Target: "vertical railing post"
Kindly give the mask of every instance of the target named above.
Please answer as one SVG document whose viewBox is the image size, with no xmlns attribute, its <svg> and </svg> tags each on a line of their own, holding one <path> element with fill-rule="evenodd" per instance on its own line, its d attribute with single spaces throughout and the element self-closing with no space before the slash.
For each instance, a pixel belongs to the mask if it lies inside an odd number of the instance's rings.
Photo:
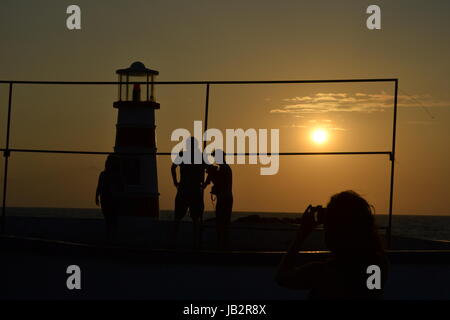
<svg viewBox="0 0 450 320">
<path fill-rule="evenodd" d="M 398 79 L 396 79 L 395 82 L 394 105 L 393 126 L 392 146 L 392 150 L 390 156 L 391 165 L 390 188 L 389 212 L 388 229 L 388 248 L 392 247 L 391 246 L 392 238 L 392 223 L 393 205 L 394 183 L 395 164 L 396 140 L 397 118 L 397 111 L 398 89 Z"/>
<path fill-rule="evenodd" d="M 204 130 L 205 132 L 208 128 L 208 121 L 209 103 L 209 98 L 210 86 L 209 82 L 206 86 L 206 90 L 205 107 L 204 124 Z M 203 150 L 206 146 L 206 141 L 204 141 L 203 144 Z"/>
<path fill-rule="evenodd" d="M 206 85 L 205 110 L 204 115 L 204 133 L 208 128 L 208 122 L 209 102 L 209 97 L 210 85 L 208 82 Z M 203 215 L 202 213 L 200 220 L 200 236 L 199 234 L 200 240 L 199 238 L 200 246 L 201 250 L 201 246 L 203 237 Z M 204 201 L 204 193 L 203 182 L 205 181 L 205 177 L 203 173 L 202 190 L 202 198 Z M 206 146 L 206 141 L 203 141 L 203 145 L 202 152 L 202 154 Z"/>
<path fill-rule="evenodd" d="M 10 154 L 9 148 L 10 132 L 11 115 L 12 97 L 13 84 L 11 81 L 9 84 L 9 88 L 8 111 L 7 118 L 6 141 L 6 146 L 3 155 L 5 159 L 4 166 L 3 189 L 2 209 L 1 224 L 1 232 L 3 235 L 5 231 L 6 217 L 6 199 L 7 195 L 8 167 L 8 162 Z"/>
</svg>

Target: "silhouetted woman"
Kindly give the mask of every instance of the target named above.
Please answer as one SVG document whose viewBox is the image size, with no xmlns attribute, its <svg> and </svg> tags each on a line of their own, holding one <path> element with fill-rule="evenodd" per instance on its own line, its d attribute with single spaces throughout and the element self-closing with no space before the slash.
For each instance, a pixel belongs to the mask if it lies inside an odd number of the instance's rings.
<svg viewBox="0 0 450 320">
<path fill-rule="evenodd" d="M 100 201 L 100 203 L 106 226 L 107 239 L 112 240 L 115 238 L 117 230 L 117 217 L 120 203 L 118 194 L 121 190 L 122 186 L 122 182 L 120 174 L 120 165 L 117 158 L 109 154 L 105 163 L 105 170 L 100 173 L 98 181 L 98 185 L 96 191 L 96 196 L 95 201 L 98 206 Z"/>
<path fill-rule="evenodd" d="M 371 208 L 367 201 L 353 191 L 345 191 L 332 196 L 322 215 L 326 245 L 332 253 L 331 257 L 328 261 L 307 263 L 299 266 L 294 264 L 302 244 L 307 237 L 318 223 L 315 218 L 317 208 L 309 206 L 303 215 L 300 228 L 295 239 L 278 268 L 276 280 L 280 286 L 297 289 L 310 289 L 310 299 L 377 299 L 381 297 L 388 270 L 388 262 L 378 235 Z M 368 278 L 373 274 L 372 270 L 369 274 L 367 268 L 372 265 L 377 265 L 381 271 L 381 289 L 369 289 L 367 285 Z"/>
</svg>

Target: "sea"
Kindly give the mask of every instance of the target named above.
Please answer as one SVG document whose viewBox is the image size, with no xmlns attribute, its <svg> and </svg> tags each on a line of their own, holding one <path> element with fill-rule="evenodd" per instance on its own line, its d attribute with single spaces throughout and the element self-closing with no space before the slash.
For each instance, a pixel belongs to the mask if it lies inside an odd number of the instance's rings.
<svg viewBox="0 0 450 320">
<path fill-rule="evenodd" d="M 450 215 L 394 215 L 392 217 L 392 234 L 397 236 L 445 242 L 450 243 Z M 10 207 L 6 209 L 6 217 L 39 217 L 44 218 L 48 217 L 66 219 L 103 219 L 101 210 L 97 208 L 57 208 L 35 207 Z M 301 213 L 276 212 L 233 212 L 232 219 L 233 220 L 252 215 L 257 215 L 263 218 L 296 218 L 301 216 Z M 378 227 L 383 228 L 387 227 L 388 223 L 388 215 L 378 214 L 375 216 Z M 173 211 L 169 210 L 161 210 L 159 220 L 173 220 Z M 214 218 L 214 212 L 204 212 L 204 220 L 206 220 Z M 184 218 L 188 220 L 189 216 Z"/>
</svg>

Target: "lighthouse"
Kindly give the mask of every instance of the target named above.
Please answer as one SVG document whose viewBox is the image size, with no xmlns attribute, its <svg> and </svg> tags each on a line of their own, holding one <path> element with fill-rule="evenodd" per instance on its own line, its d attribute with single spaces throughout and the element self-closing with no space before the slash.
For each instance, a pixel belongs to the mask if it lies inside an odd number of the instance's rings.
<svg viewBox="0 0 450 320">
<path fill-rule="evenodd" d="M 133 62 L 129 68 L 116 70 L 119 81 L 118 94 L 118 101 L 114 102 L 113 107 L 118 108 L 114 152 L 120 163 L 120 172 L 123 183 L 122 191 L 120 196 L 121 208 L 121 215 L 132 216 L 144 216 L 158 218 L 159 214 L 159 200 L 156 157 L 155 112 L 161 106 L 155 101 L 153 81 L 155 77 L 160 72 L 146 68 L 142 62 Z"/>
</svg>

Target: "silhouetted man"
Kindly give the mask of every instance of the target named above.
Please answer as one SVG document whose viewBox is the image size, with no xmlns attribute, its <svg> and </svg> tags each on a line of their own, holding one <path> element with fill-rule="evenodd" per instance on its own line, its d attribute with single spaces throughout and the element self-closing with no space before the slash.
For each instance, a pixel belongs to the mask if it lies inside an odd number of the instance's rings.
<svg viewBox="0 0 450 320">
<path fill-rule="evenodd" d="M 95 201 L 98 206 L 100 204 L 105 221 L 107 239 L 110 241 L 116 237 L 117 227 L 117 217 L 120 203 L 118 195 L 123 186 L 120 174 L 120 165 L 117 158 L 111 155 L 109 155 L 106 160 L 105 165 L 105 170 L 100 173 L 97 187 Z"/>
<path fill-rule="evenodd" d="M 217 166 L 213 165 L 208 166 L 207 171 L 208 175 L 204 184 L 204 188 L 212 182 L 213 186 L 211 189 L 211 194 L 216 196 L 216 204 L 215 208 L 216 216 L 216 227 L 218 239 L 218 246 L 220 249 L 224 249 L 228 248 L 229 240 L 229 229 L 233 204 L 232 183 L 232 171 L 230 166 L 226 162 L 223 150 L 218 149 L 212 154 L 215 158 Z"/>
<path fill-rule="evenodd" d="M 179 160 L 181 158 L 184 160 L 179 164 L 172 163 L 171 172 L 174 186 L 178 189 L 175 199 L 175 212 L 173 233 L 172 240 L 172 246 L 175 246 L 177 238 L 180 222 L 186 214 L 188 210 L 193 223 L 193 245 L 196 250 L 199 246 L 200 236 L 200 223 L 204 209 L 203 194 L 203 183 L 205 166 L 203 162 L 202 155 L 198 147 L 198 143 L 196 139 L 192 137 L 186 142 L 186 153 L 180 152 Z M 180 175 L 180 179 L 177 181 L 177 175 L 176 168 L 179 167 Z M 200 163 L 196 165 L 195 160 L 196 158 Z"/>
</svg>

